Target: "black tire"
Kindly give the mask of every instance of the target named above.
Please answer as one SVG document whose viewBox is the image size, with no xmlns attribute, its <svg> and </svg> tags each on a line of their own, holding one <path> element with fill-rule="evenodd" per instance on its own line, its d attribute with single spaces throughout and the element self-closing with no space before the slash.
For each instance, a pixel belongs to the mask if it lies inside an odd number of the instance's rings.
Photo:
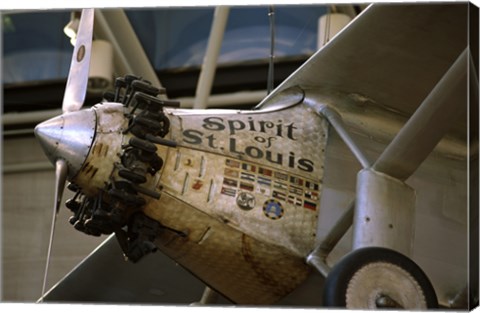
<svg viewBox="0 0 480 313">
<path fill-rule="evenodd" d="M 406 309 L 433 309 L 438 308 L 438 301 L 434 288 L 426 275 L 417 264 L 407 257 L 393 250 L 377 247 L 368 247 L 353 251 L 340 260 L 332 269 L 325 282 L 323 294 L 323 305 L 327 307 L 336 307 L 352 309 L 365 309 L 388 308 L 388 305 L 384 306 L 379 305 L 379 301 L 385 303 L 385 299 L 391 299 L 396 304 Z M 400 287 L 400 280 L 412 288 L 407 291 Z M 394 277 L 399 279 L 394 281 L 384 275 L 382 271 L 386 271 Z M 411 292 L 409 297 L 404 293 Z M 373 290 L 368 287 L 375 287 Z"/>
</svg>

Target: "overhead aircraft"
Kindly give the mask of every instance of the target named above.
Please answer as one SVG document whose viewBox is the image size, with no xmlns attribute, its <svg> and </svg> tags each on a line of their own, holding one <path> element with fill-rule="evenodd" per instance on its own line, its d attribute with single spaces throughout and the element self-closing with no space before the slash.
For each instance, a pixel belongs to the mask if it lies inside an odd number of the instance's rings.
<svg viewBox="0 0 480 313">
<path fill-rule="evenodd" d="M 478 304 L 478 143 L 478 69 L 478 40 L 468 32 L 470 22 L 478 24 L 478 8 L 468 3 L 433 3 L 429 4 L 373 4 L 251 110 L 188 110 L 178 108 L 178 103 L 166 98 L 165 91 L 138 76 L 129 75 L 116 79 L 114 92 L 105 93 L 105 101 L 87 109 L 82 109 L 87 86 L 94 10 L 83 10 L 63 103 L 63 114 L 38 125 L 34 132 L 56 170 L 55 200 L 51 237 L 53 241 L 55 222 L 66 180 L 76 195 L 65 204 L 74 213 L 70 221 L 76 229 L 89 235 L 115 235 L 125 257 L 139 267 L 154 252 L 165 254 L 205 283 L 210 290 L 239 305 L 264 305 L 275 304 L 298 288 L 315 271 L 325 277 L 325 283 L 317 289 L 325 307 L 430 309 L 439 308 L 470 308 Z M 42 297 L 42 301 L 59 301 L 86 276 L 83 268 L 93 270 L 104 245 L 61 282 Z"/>
</svg>

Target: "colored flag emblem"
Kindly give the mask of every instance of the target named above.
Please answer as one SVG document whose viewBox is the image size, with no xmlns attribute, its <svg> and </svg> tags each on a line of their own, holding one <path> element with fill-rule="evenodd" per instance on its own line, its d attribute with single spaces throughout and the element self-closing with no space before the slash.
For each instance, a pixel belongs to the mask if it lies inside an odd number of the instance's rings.
<svg viewBox="0 0 480 313">
<path fill-rule="evenodd" d="M 272 181 L 271 180 L 271 179 L 266 178 L 262 177 L 258 177 L 257 182 L 260 184 L 270 186 Z"/>
<path fill-rule="evenodd" d="M 274 184 L 274 188 L 277 188 L 283 190 L 287 190 L 288 188 L 287 184 L 277 181 L 275 181 Z"/>
<path fill-rule="evenodd" d="M 245 163 L 242 164 L 242 169 L 248 171 L 252 172 L 256 172 L 256 166 L 254 165 L 249 164 Z"/>
<path fill-rule="evenodd" d="M 300 198 L 298 198 L 292 195 L 289 195 L 287 201 L 288 203 L 298 206 L 302 206 L 302 199 Z"/>
<path fill-rule="evenodd" d="M 253 191 L 254 189 L 254 185 L 248 183 L 240 182 L 240 189 L 246 190 L 249 191 Z"/>
<path fill-rule="evenodd" d="M 238 178 L 239 176 L 239 172 L 235 170 L 229 168 L 225 168 L 224 175 L 227 176 L 235 178 Z"/>
<path fill-rule="evenodd" d="M 312 202 L 305 200 L 304 201 L 304 208 L 309 209 L 315 211 L 316 209 L 316 204 Z"/>
<path fill-rule="evenodd" d="M 299 196 L 303 196 L 303 189 L 299 188 L 300 187 L 290 186 L 289 191 L 289 193 L 294 194 Z"/>
<path fill-rule="evenodd" d="M 288 181 L 288 175 L 283 173 L 277 172 L 275 172 L 274 175 L 274 177 L 281 180 Z"/>
<path fill-rule="evenodd" d="M 283 192 L 275 191 L 274 189 L 273 193 L 273 197 L 283 201 L 287 200 L 286 199 L 286 194 L 282 193 Z"/>
<path fill-rule="evenodd" d="M 256 192 L 259 193 L 263 194 L 265 196 L 270 196 L 271 194 L 271 190 L 269 186 L 267 187 L 268 186 L 257 185 L 256 188 Z"/>
<path fill-rule="evenodd" d="M 238 161 L 233 160 L 229 159 L 226 160 L 226 165 L 233 168 L 239 168 L 240 166 L 240 162 Z"/>
<path fill-rule="evenodd" d="M 259 174 L 266 176 L 267 176 L 271 177 L 272 175 L 272 170 L 260 167 L 259 170 Z"/>
<path fill-rule="evenodd" d="M 319 189 L 319 184 L 308 181 L 306 181 L 305 186 L 310 189 L 312 189 L 316 191 L 320 190 Z"/>
<path fill-rule="evenodd" d="M 304 194 L 305 198 L 307 198 L 313 200 L 318 200 L 318 193 L 316 192 L 309 191 L 305 191 L 305 196 Z"/>
<path fill-rule="evenodd" d="M 236 190 L 231 188 L 222 187 L 221 194 L 227 195 L 228 196 L 235 197 L 236 195 Z"/>
<path fill-rule="evenodd" d="M 290 183 L 292 183 L 298 185 L 303 186 L 303 179 L 297 177 L 291 176 L 290 179 Z"/>
<path fill-rule="evenodd" d="M 240 176 L 240 178 L 246 180 L 254 182 L 255 180 L 255 176 L 254 174 L 242 172 Z"/>
<path fill-rule="evenodd" d="M 224 185 L 232 187 L 236 187 L 238 186 L 238 182 L 236 180 L 227 178 L 224 178 L 223 183 Z"/>
</svg>

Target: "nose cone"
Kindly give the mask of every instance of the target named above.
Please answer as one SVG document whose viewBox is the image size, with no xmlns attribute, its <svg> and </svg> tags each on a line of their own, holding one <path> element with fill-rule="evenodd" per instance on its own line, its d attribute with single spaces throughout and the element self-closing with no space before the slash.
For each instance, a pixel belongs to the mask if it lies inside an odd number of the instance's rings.
<svg viewBox="0 0 480 313">
<path fill-rule="evenodd" d="M 66 113 L 46 121 L 36 126 L 35 130 L 35 134 L 50 161 L 55 164 L 56 160 L 60 158 L 64 159 L 67 163 L 68 167 L 68 177 L 73 178 L 81 168 L 89 152 L 92 145 L 96 130 L 96 114 L 93 109 L 89 109 L 68 113 Z"/>
</svg>

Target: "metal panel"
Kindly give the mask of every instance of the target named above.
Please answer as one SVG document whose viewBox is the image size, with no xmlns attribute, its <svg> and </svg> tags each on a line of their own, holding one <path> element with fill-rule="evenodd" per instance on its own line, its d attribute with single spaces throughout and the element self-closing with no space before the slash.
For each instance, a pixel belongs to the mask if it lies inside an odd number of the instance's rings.
<svg viewBox="0 0 480 313">
<path fill-rule="evenodd" d="M 274 303 L 291 292 L 302 282 L 306 279 L 309 269 L 302 258 L 292 256 L 287 250 L 261 242 L 232 228 L 227 222 L 224 223 L 207 215 L 187 204 L 164 193 L 161 200 L 146 207 L 145 213 L 158 220 L 167 227 L 186 233 L 186 237 L 179 236 L 174 232 L 164 232 L 156 242 L 160 250 L 188 269 L 212 288 L 216 290 L 234 302 L 244 304 L 265 304 Z"/>
<path fill-rule="evenodd" d="M 318 204 L 321 198 L 324 156 L 327 133 L 327 122 L 303 106 L 297 106 L 292 108 L 267 114 L 219 114 L 213 111 L 198 115 L 184 115 L 172 116 L 172 138 L 186 147 L 170 152 L 166 161 L 161 183 L 165 190 L 219 220 L 228 220 L 232 227 L 265 242 L 282 246 L 298 256 L 306 256 L 313 248 L 315 241 L 318 212 Z M 241 208 L 238 203 L 240 196 L 251 197 L 253 202 L 250 208 Z"/>
<path fill-rule="evenodd" d="M 353 249 L 372 246 L 383 247 L 389 248 L 400 252 L 407 256 L 411 256 L 413 248 L 414 229 L 415 219 L 415 191 L 410 187 L 401 181 L 384 174 L 368 169 L 359 172 L 357 182 L 357 194 L 353 226 Z"/>
<path fill-rule="evenodd" d="M 327 136 L 327 122 L 305 106 L 298 105 L 287 109 L 266 113 L 259 112 L 217 111 L 191 112 L 182 115 L 182 110 L 172 110 L 169 116 L 171 123 L 170 138 L 180 144 L 178 148 L 159 147 L 158 153 L 165 161 L 156 189 L 162 193 L 160 201 L 149 201 L 143 212 L 176 232 L 165 232 L 157 242 L 161 250 L 194 273 L 211 287 L 235 302 L 246 304 L 274 303 L 292 291 L 306 279 L 309 269 L 303 259 L 314 247 L 319 204 L 322 189 L 323 161 Z M 186 237 L 177 236 L 182 232 Z"/>
</svg>

